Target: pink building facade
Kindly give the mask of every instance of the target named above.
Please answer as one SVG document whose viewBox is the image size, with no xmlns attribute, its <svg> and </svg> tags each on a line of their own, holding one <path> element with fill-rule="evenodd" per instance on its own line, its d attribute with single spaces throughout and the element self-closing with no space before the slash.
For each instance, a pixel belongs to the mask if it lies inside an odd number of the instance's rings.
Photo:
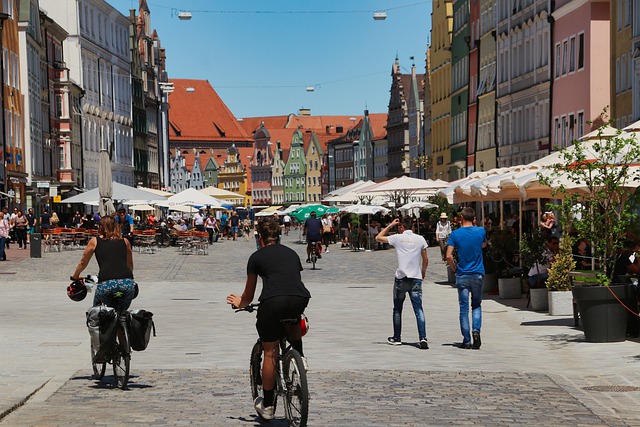
<svg viewBox="0 0 640 427">
<path fill-rule="evenodd" d="M 574 140 L 591 131 L 590 120 L 596 126 L 602 122 L 598 120 L 604 108 L 608 106 L 610 97 L 610 69 L 609 65 L 610 37 L 609 1 L 593 0 L 559 0 L 553 15 L 552 88 L 551 141 L 553 149 L 566 147 Z"/>
</svg>

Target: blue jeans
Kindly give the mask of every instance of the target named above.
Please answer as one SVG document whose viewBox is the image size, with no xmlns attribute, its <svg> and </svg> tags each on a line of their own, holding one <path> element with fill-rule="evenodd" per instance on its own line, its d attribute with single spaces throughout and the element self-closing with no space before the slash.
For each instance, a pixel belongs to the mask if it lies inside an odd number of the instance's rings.
<svg viewBox="0 0 640 427">
<path fill-rule="evenodd" d="M 416 318 L 419 336 L 419 339 L 426 339 L 426 322 L 422 306 L 422 279 L 408 278 L 398 279 L 396 278 L 394 283 L 393 298 L 393 320 L 394 338 L 399 341 L 401 337 L 402 315 L 403 304 L 408 292 Z"/>
<path fill-rule="evenodd" d="M 469 293 L 471 293 L 472 321 L 472 328 L 473 332 L 480 332 L 482 320 L 482 312 L 481 308 L 482 296 L 483 274 L 468 274 L 456 275 L 456 284 L 458 292 L 458 297 L 460 309 L 459 314 L 459 319 L 461 331 L 463 338 L 463 344 L 471 344 L 471 339 L 469 320 Z"/>
<path fill-rule="evenodd" d="M 0 237 L 0 260 L 5 258 L 5 246 L 6 238 L 4 237 Z"/>
</svg>

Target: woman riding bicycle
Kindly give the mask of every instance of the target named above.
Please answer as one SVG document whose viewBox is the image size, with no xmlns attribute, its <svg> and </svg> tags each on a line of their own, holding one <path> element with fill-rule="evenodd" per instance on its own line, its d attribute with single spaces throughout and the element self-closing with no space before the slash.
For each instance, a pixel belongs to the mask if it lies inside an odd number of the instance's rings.
<svg viewBox="0 0 640 427">
<path fill-rule="evenodd" d="M 112 307 L 118 312 L 122 312 L 128 309 L 134 297 L 135 289 L 135 283 L 133 279 L 133 259 L 131 247 L 129 241 L 122 237 L 120 225 L 110 216 L 100 218 L 98 236 L 90 239 L 80 261 L 70 280 L 77 280 L 86 267 L 94 254 L 99 267 L 98 279 L 100 284 L 95 289 L 93 305 L 96 306 L 102 304 Z"/>
<path fill-rule="evenodd" d="M 264 419 L 273 419 L 274 413 L 275 368 L 278 359 L 279 341 L 286 334 L 280 320 L 299 318 L 308 304 L 310 294 L 301 280 L 300 273 L 303 269 L 300 259 L 295 251 L 278 243 L 280 231 L 279 223 L 266 219 L 258 224 L 258 238 L 261 249 L 253 253 L 248 260 L 246 285 L 242 297 L 232 294 L 227 297 L 227 303 L 239 308 L 245 307 L 253 301 L 258 276 L 262 277 L 263 287 L 259 298 L 260 304 L 258 309 L 256 326 L 264 352 L 262 371 L 262 384 L 265 398 L 257 397 L 255 403 L 256 412 Z M 293 348 L 303 355 L 302 346 L 302 339 L 299 322 L 287 328 L 286 333 Z"/>
</svg>

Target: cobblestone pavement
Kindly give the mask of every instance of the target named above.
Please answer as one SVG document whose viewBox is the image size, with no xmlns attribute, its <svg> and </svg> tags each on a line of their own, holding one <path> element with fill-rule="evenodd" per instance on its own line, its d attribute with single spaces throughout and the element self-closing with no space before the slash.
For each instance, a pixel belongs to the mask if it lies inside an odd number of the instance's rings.
<svg viewBox="0 0 640 427">
<path fill-rule="evenodd" d="M 430 350 L 418 350 L 415 320 L 409 303 L 404 304 L 403 346 L 388 346 L 385 338 L 391 334 L 391 282 L 396 263 L 394 251 L 352 252 L 333 244 L 314 272 L 304 263 L 303 279 L 313 296 L 307 311 L 312 328 L 304 343 L 310 365 L 311 425 L 614 425 L 640 426 L 640 391 L 632 391 L 640 384 L 638 340 L 604 344 L 586 343 L 570 317 L 554 317 L 526 309 L 526 299 L 502 300 L 487 294 L 483 303 L 482 350 L 466 351 L 454 347 L 460 341 L 456 292 L 446 281 L 445 265 L 440 261 L 437 248 L 429 249 L 430 264 L 424 286 L 424 302 L 428 326 Z M 246 313 L 234 314 L 225 304 L 226 294 L 243 290 L 246 261 L 256 244 L 242 240 L 215 243 L 207 256 L 180 255 L 171 247 L 154 254 L 134 254 L 135 274 L 142 292 L 131 308 L 144 308 L 154 312 L 158 335 L 145 351 L 132 354 L 133 383 L 128 391 L 113 390 L 90 379 L 89 342 L 83 318 L 90 302 L 72 303 L 63 291 L 82 252 L 45 253 L 37 260 L 9 253 L 10 262 L 0 264 L 0 344 L 0 426 L 107 425 L 254 425 L 258 423 L 251 404 L 247 373 L 247 356 L 256 337 L 253 316 Z M 283 239 L 303 257 L 305 246 L 299 243 L 297 231 Z M 86 273 L 98 272 L 93 260 Z M 269 425 L 285 425 L 280 420 Z"/>
</svg>

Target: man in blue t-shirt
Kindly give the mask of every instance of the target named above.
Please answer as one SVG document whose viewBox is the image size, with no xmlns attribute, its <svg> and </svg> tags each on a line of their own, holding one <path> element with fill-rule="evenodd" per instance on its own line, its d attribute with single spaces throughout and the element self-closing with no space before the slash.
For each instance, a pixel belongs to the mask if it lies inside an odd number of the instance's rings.
<svg viewBox="0 0 640 427">
<path fill-rule="evenodd" d="M 312 245 L 317 244 L 321 239 L 322 228 L 322 224 L 321 220 L 317 218 L 317 215 L 315 211 L 312 211 L 309 218 L 305 221 L 304 226 L 303 233 L 306 237 L 307 245 L 307 258 L 306 262 L 309 263 L 311 262 L 310 258 Z M 318 258 L 321 258 L 321 249 L 318 253 Z"/>
<path fill-rule="evenodd" d="M 482 312 L 481 308 L 483 279 L 485 272 L 484 268 L 482 250 L 487 244 L 486 232 L 484 228 L 474 226 L 475 212 L 473 208 L 466 207 L 461 210 L 462 226 L 452 232 L 447 243 L 446 260 L 449 266 L 456 275 L 456 281 L 460 310 L 459 316 L 460 326 L 463 337 L 463 342 L 459 347 L 465 349 L 479 349 L 481 345 L 480 332 L 482 320 Z M 472 321 L 472 330 L 470 334 L 469 317 L 469 293 L 471 293 Z M 457 266 L 453 256 L 453 249 L 457 250 L 458 259 Z M 473 345 L 470 339 L 473 335 Z"/>
</svg>

